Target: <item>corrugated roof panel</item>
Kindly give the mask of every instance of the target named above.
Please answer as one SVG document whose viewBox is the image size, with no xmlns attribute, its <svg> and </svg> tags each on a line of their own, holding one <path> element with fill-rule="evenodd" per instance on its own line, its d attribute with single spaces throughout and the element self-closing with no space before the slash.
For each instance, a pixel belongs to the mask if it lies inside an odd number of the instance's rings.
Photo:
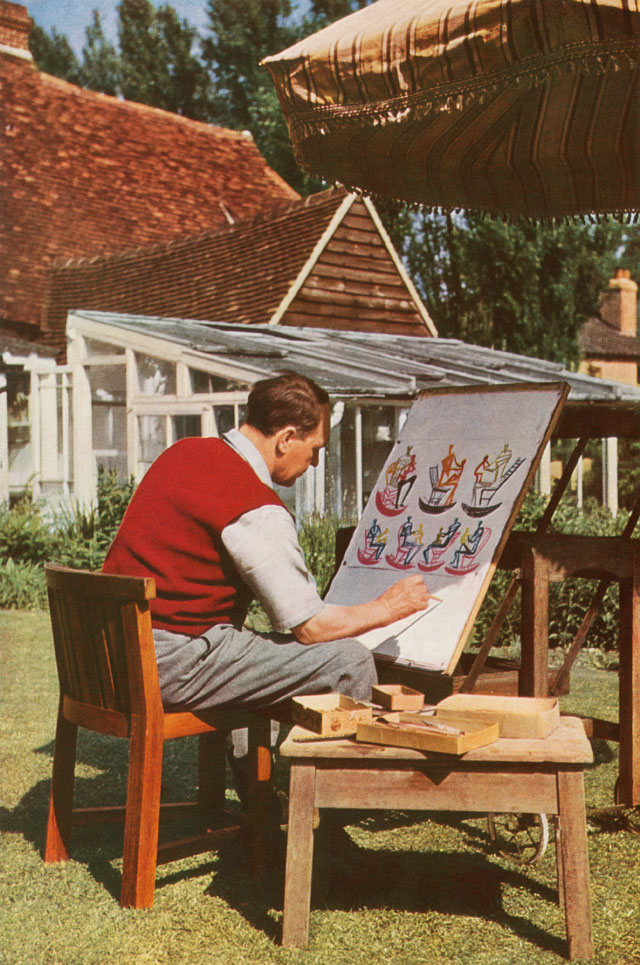
<svg viewBox="0 0 640 965">
<path fill-rule="evenodd" d="M 557 363 L 471 345 L 455 339 L 418 339 L 411 337 L 316 329 L 252 326 L 128 315 L 80 310 L 72 314 L 79 317 L 180 345 L 203 354 L 249 364 L 251 369 L 266 374 L 290 367 L 315 379 L 333 395 L 404 397 L 410 398 L 428 387 L 500 384 L 527 381 L 533 382 L 566 381 L 570 386 L 569 401 L 626 401 L 640 404 L 640 387 L 594 378 L 567 370 Z"/>
</svg>

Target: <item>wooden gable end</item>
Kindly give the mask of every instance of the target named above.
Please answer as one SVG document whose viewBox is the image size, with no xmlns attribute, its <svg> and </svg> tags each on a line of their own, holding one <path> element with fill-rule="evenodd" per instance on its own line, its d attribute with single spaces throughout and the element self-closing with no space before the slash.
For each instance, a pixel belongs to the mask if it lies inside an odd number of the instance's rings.
<svg viewBox="0 0 640 965">
<path fill-rule="evenodd" d="M 325 246 L 299 291 L 281 318 L 281 324 L 391 334 L 427 336 L 431 334 L 416 302 L 364 202 L 359 198 L 353 203 Z"/>
</svg>

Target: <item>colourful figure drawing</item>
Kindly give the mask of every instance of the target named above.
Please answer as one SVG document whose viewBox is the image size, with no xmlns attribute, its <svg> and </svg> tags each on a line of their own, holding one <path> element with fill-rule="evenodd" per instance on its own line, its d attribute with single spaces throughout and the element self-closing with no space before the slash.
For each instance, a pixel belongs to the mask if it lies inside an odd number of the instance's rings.
<svg viewBox="0 0 640 965">
<path fill-rule="evenodd" d="M 524 458 L 518 458 L 509 466 L 512 456 L 512 452 L 507 442 L 502 449 L 491 462 L 487 453 L 474 470 L 474 483 L 471 504 L 461 503 L 466 514 L 472 517 L 481 517 L 499 508 L 503 504 L 492 502 L 500 489 L 524 462 Z"/>
<path fill-rule="evenodd" d="M 416 458 L 412 450 L 413 446 L 408 445 L 405 455 L 401 456 L 389 465 L 385 474 L 385 489 L 376 491 L 376 504 L 379 511 L 388 516 L 394 516 L 402 513 L 408 496 L 416 480 Z"/>
<path fill-rule="evenodd" d="M 486 544 L 492 531 L 479 520 L 475 530 L 472 535 L 468 526 L 460 538 L 459 548 L 455 551 L 451 564 L 445 566 L 445 572 L 454 575 L 471 572 L 477 568 L 478 564 L 477 557 Z"/>
<path fill-rule="evenodd" d="M 423 571 L 430 572 L 440 568 L 444 563 L 444 556 L 447 549 L 456 537 L 461 527 L 460 521 L 457 516 L 452 523 L 450 523 L 446 531 L 441 526 L 435 538 L 423 551 L 424 562 L 418 562 L 418 568 Z"/>
<path fill-rule="evenodd" d="M 400 569 L 407 569 L 413 567 L 413 561 L 422 546 L 423 536 L 423 529 L 422 524 L 416 529 L 413 528 L 412 517 L 409 515 L 398 531 L 397 538 L 398 543 L 396 552 L 393 556 L 389 554 L 384 555 L 386 560 L 391 566 Z"/>
<path fill-rule="evenodd" d="M 431 466 L 429 471 L 431 487 L 431 493 L 428 499 L 419 498 L 420 508 L 427 513 L 442 513 L 455 505 L 454 497 L 467 460 L 458 461 L 454 451 L 454 444 L 450 444 L 447 455 L 441 461 L 441 467 L 439 472 L 437 466 Z"/>
<path fill-rule="evenodd" d="M 357 555 L 359 562 L 365 565 L 374 565 L 378 563 L 386 544 L 388 536 L 388 528 L 382 530 L 375 517 L 372 524 L 365 533 L 365 550 L 357 549 Z"/>
</svg>

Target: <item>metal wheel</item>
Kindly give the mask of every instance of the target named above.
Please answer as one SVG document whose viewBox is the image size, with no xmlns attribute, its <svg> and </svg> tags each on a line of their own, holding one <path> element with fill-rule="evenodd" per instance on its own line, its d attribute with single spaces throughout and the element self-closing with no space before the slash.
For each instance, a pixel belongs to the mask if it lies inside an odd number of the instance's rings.
<svg viewBox="0 0 640 965">
<path fill-rule="evenodd" d="M 622 817 L 625 828 L 631 833 L 640 834 L 640 807 L 636 806 L 632 806 L 628 807 L 624 806 L 620 800 L 619 777 L 614 788 L 614 800 L 617 805 L 622 805 Z"/>
<path fill-rule="evenodd" d="M 502 856 L 519 865 L 529 865 L 539 860 L 547 848 L 549 833 L 547 814 L 495 813 L 490 813 L 487 817 L 489 835 L 498 853 Z"/>
</svg>

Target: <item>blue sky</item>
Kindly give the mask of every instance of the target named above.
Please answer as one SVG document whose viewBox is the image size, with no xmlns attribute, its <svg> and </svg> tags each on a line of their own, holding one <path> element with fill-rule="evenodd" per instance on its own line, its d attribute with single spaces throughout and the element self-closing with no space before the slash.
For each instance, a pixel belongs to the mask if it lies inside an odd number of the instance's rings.
<svg viewBox="0 0 640 965">
<path fill-rule="evenodd" d="M 92 10 L 98 9 L 106 35 L 112 42 L 117 43 L 117 7 L 120 0 L 61 0 L 17 0 L 24 4 L 37 24 L 49 32 L 54 25 L 58 32 L 67 36 L 75 52 L 79 55 L 85 42 L 85 30 L 92 19 Z M 181 17 L 185 18 L 194 26 L 203 31 L 206 25 L 206 0 L 166 0 L 178 13 Z"/>
</svg>

